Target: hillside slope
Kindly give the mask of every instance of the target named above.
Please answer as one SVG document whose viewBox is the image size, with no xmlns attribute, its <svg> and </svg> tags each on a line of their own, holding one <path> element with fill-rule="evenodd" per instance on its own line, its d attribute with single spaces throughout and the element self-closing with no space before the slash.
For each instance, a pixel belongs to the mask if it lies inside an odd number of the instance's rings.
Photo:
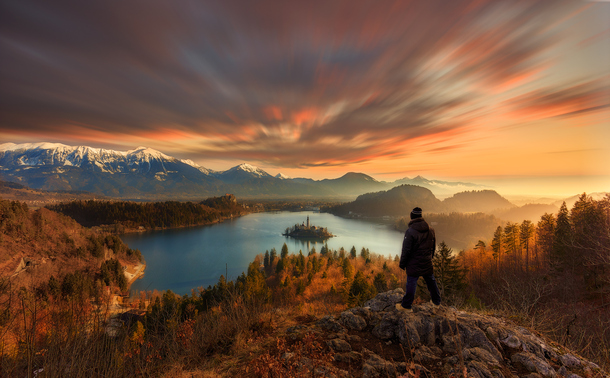
<svg viewBox="0 0 610 378">
<path fill-rule="evenodd" d="M 330 211 L 331 213 L 344 216 L 353 213 L 374 217 L 389 216 L 401 216 L 408 215 L 413 208 L 417 206 L 421 207 L 430 212 L 441 212 L 444 208 L 441 201 L 437 199 L 430 190 L 422 187 L 411 185 L 402 185 L 389 190 L 365 194 L 358 197 L 355 201 L 335 206 Z"/>
<path fill-rule="evenodd" d="M 103 261 L 113 258 L 125 263 L 136 264 L 141 260 L 140 252 L 130 249 L 116 236 L 83 227 L 71 218 L 44 208 L 33 211 L 24 203 L 0 199 L 0 278 L 11 278 L 13 284 L 34 287 L 42 283 L 46 283 L 50 277 L 60 278 L 68 273 L 79 271 L 87 272 L 93 280 Z M 24 269 L 18 269 L 23 259 L 28 267 Z"/>
</svg>

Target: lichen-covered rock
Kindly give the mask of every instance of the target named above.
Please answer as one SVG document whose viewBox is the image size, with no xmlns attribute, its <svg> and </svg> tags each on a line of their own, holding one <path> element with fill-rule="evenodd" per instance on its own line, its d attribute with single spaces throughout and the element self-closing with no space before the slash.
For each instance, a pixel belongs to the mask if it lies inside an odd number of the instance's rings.
<svg viewBox="0 0 610 378">
<path fill-rule="evenodd" d="M 371 311 L 376 311 L 376 312 L 388 310 L 394 308 L 395 304 L 400 302 L 404 296 L 405 292 L 402 288 L 396 288 L 398 289 L 378 294 L 375 298 L 371 299 L 364 303 L 364 307 L 369 307 Z"/>
<path fill-rule="evenodd" d="M 477 361 L 472 361 L 468 362 L 467 367 L 468 377 L 478 378 L 476 377 L 485 378 L 495 378 L 489 369 L 484 363 Z"/>
<path fill-rule="evenodd" d="M 468 351 L 470 359 L 482 362 L 488 365 L 493 366 L 500 366 L 500 363 L 503 361 L 501 353 L 499 357 L 489 352 L 488 350 L 477 347 L 473 348 L 467 349 L 464 351 Z"/>
<path fill-rule="evenodd" d="M 393 338 L 397 336 L 398 327 L 400 320 L 400 315 L 396 311 L 392 312 L 388 312 L 381 318 L 380 322 L 376 325 L 372 331 L 373 335 L 380 339 L 384 340 Z"/>
<path fill-rule="evenodd" d="M 340 322 L 347 328 L 352 330 L 356 330 L 360 331 L 366 328 L 367 324 L 365 320 L 362 316 L 356 315 L 350 311 L 344 311 L 340 316 Z"/>
<path fill-rule="evenodd" d="M 322 318 L 315 323 L 321 328 L 328 331 L 340 333 L 344 333 L 347 332 L 346 328 L 341 325 L 334 317 L 329 315 Z"/>
<path fill-rule="evenodd" d="M 335 339 L 329 340 L 328 339 L 327 344 L 333 351 L 340 352 L 348 352 L 352 351 L 352 348 L 350 344 L 344 340 L 337 338 Z"/>
<path fill-rule="evenodd" d="M 560 360 L 563 365 L 568 368 L 580 367 L 581 365 L 581 361 L 577 358 L 571 354 L 568 353 L 559 357 Z"/>
<path fill-rule="evenodd" d="M 515 349 L 520 349 L 521 347 L 521 341 L 514 335 L 509 335 L 505 338 L 500 340 L 500 342 L 510 348 Z"/>
<path fill-rule="evenodd" d="M 368 351 L 368 357 L 363 364 L 362 374 L 363 378 L 367 377 L 371 378 L 376 377 L 397 377 L 397 372 L 396 368 L 392 362 L 386 360 L 374 353 Z"/>
<path fill-rule="evenodd" d="M 537 373 L 545 377 L 552 377 L 556 376 L 556 372 L 547 362 L 542 360 L 532 353 L 526 352 L 519 352 L 521 353 L 516 353 L 511 356 L 511 360 L 515 366 L 526 369 L 531 372 Z"/>
<path fill-rule="evenodd" d="M 413 360 L 420 363 L 435 363 L 441 361 L 441 357 L 434 353 L 431 349 L 426 346 L 422 345 L 422 346 L 414 350 L 413 355 Z"/>
<path fill-rule="evenodd" d="M 335 353 L 334 358 L 334 360 L 338 362 L 342 362 L 350 364 L 356 364 L 361 359 L 361 355 L 359 352 L 353 351 L 349 351 L 351 352 L 343 353 Z"/>
</svg>

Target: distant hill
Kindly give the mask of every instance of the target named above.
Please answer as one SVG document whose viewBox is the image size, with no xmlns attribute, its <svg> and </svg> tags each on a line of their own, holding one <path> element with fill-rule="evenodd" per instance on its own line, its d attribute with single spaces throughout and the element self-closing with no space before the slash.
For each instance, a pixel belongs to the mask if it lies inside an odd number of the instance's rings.
<svg viewBox="0 0 610 378">
<path fill-rule="evenodd" d="M 407 184 L 424 187 L 429 189 L 438 197 L 443 197 L 467 190 L 485 189 L 485 186 L 472 183 L 462 182 L 453 182 L 437 180 L 430 180 L 421 176 L 417 176 L 411 179 L 409 178 L 404 178 L 396 181 L 392 184 L 397 185 Z"/>
<path fill-rule="evenodd" d="M 98 199 L 109 199 L 106 197 L 101 195 L 83 191 L 49 191 L 34 189 L 28 187 L 24 185 L 12 182 L 0 181 L 0 198 L 7 200 L 20 201 L 25 203 L 31 208 L 36 208 L 44 206 L 46 204 L 60 202 L 79 200 Z"/>
<path fill-rule="evenodd" d="M 365 194 L 358 197 L 355 201 L 333 207 L 329 212 L 339 215 L 347 215 L 354 213 L 375 217 L 388 216 L 404 216 L 409 214 L 413 208 L 417 206 L 422 207 L 425 211 L 436 212 L 442 211 L 444 207 L 441 201 L 437 199 L 429 189 L 412 185 L 402 185 L 386 191 Z"/>
<path fill-rule="evenodd" d="M 568 209 L 572 208 L 582 194 L 583 193 L 567 198 L 564 200 L 555 201 L 553 204 L 559 208 L 565 200 Z M 606 196 L 610 195 L 610 192 L 597 192 L 593 193 L 588 193 L 586 194 L 595 200 L 601 200 Z"/>
<path fill-rule="evenodd" d="M 352 196 L 374 191 L 386 190 L 392 187 L 392 185 L 387 183 L 381 182 L 376 180 L 370 176 L 362 173 L 350 172 L 336 179 L 325 179 L 317 182 L 318 186 L 336 193 L 341 193 Z"/>
<path fill-rule="evenodd" d="M 527 204 L 523 206 L 501 211 L 493 212 L 494 215 L 502 220 L 514 222 L 521 222 L 524 220 L 529 220 L 536 223 L 544 213 L 555 214 L 560 210 L 557 206 L 548 204 Z"/>
<path fill-rule="evenodd" d="M 475 190 L 458 193 L 444 200 L 443 203 L 447 209 L 451 211 L 464 212 L 490 212 L 499 209 L 507 209 L 515 207 L 512 203 L 500 195 L 496 191 L 490 190 Z"/>
</svg>

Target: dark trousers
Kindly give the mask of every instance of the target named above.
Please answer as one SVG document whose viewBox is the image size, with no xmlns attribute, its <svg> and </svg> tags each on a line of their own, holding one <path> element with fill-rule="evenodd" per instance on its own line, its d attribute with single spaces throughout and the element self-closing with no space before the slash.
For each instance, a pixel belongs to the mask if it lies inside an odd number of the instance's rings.
<svg viewBox="0 0 610 378">
<path fill-rule="evenodd" d="M 410 309 L 414 300 L 418 280 L 420 276 L 407 276 L 406 293 L 402 300 L 402 307 Z M 441 300 L 440 293 L 435 278 L 433 274 L 429 275 L 422 275 L 425 281 L 433 303 L 436 305 L 440 305 Z"/>
</svg>

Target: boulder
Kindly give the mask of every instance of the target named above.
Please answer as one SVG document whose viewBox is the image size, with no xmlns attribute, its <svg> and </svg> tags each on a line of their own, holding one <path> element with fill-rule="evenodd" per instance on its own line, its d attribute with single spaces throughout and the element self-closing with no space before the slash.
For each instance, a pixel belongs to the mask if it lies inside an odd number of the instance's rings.
<svg viewBox="0 0 610 378">
<path fill-rule="evenodd" d="M 344 311 L 340 316 L 340 322 L 347 328 L 352 330 L 356 330 L 360 331 L 366 328 L 367 324 L 364 318 L 360 315 L 356 315 L 351 311 Z"/>
<path fill-rule="evenodd" d="M 380 294 L 364 303 L 364 307 L 368 307 L 372 311 L 376 312 L 389 310 L 395 307 L 395 304 L 401 302 L 403 297 L 405 293 L 403 289 L 397 287 L 397 289 Z"/>
</svg>

